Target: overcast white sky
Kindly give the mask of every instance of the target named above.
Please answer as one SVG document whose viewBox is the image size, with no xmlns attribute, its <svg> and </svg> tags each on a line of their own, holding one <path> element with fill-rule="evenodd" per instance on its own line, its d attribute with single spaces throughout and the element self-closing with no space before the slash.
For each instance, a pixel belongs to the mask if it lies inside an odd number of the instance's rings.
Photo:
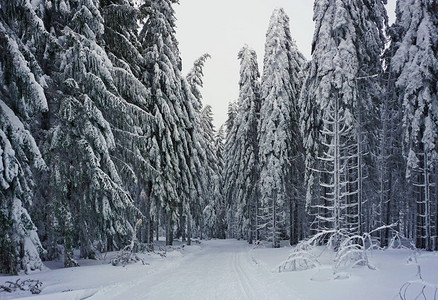
<svg viewBox="0 0 438 300">
<path fill-rule="evenodd" d="M 206 64 L 204 71 L 204 86 L 203 91 L 204 103 L 212 106 L 214 114 L 214 123 L 217 128 L 226 121 L 228 103 L 237 99 L 239 89 L 238 85 L 240 68 L 237 54 L 243 45 L 247 44 L 257 52 L 260 71 L 262 73 L 265 36 L 271 14 L 274 9 L 283 7 L 290 18 L 291 35 L 295 40 L 300 51 L 309 59 L 311 43 L 314 29 L 314 24 L 312 20 L 313 12 L 313 0 L 181 0 L 179 5 L 175 6 L 177 20 L 177 36 L 183 61 L 183 73 L 186 74 L 191 67 L 193 61 L 204 53 L 210 53 L 212 57 Z M 395 0 L 388 0 L 387 9 L 392 23 L 395 7 Z"/>
</svg>

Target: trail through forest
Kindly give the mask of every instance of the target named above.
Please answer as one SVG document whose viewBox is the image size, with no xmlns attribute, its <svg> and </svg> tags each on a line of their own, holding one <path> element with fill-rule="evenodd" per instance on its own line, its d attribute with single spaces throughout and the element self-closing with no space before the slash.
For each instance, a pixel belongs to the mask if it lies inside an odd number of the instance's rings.
<svg viewBox="0 0 438 300">
<path fill-rule="evenodd" d="M 179 261 L 151 274 L 139 274 L 139 278 L 130 284 L 122 287 L 118 285 L 101 290 L 94 295 L 93 299 L 116 299 L 120 298 L 131 299 L 253 299 L 298 299 L 292 292 L 290 287 L 284 286 L 282 282 L 273 280 L 272 271 L 254 257 L 252 249 L 245 241 L 225 240 L 212 240 L 198 252 L 189 254 Z"/>
<path fill-rule="evenodd" d="M 68 300 L 87 299 L 98 300 L 102 299 L 193 300 L 293 300 L 297 299 L 314 300 L 323 299 L 327 300 L 370 299 L 377 300 L 400 299 L 399 294 L 400 289 L 406 282 L 418 279 L 417 274 L 417 265 L 412 258 L 414 254 L 421 269 L 423 280 L 436 284 L 436 271 L 438 267 L 437 253 L 404 249 L 375 250 L 369 253 L 369 259 L 377 269 L 371 270 L 366 267 L 349 268 L 338 274 L 333 269 L 333 254 L 325 247 L 317 247 L 313 253 L 320 263 L 319 267 L 303 271 L 277 273 L 275 268 L 286 258 L 293 248 L 286 245 L 287 241 L 282 241 L 282 248 L 274 249 L 266 245 L 248 245 L 246 241 L 230 239 L 201 241 L 190 246 L 183 246 L 179 240 L 171 247 L 164 247 L 163 240 L 156 245 L 156 251 L 164 254 L 150 253 L 138 253 L 146 264 L 138 263 L 115 267 L 109 263 L 116 253 L 108 253 L 99 260 L 78 260 L 81 266 L 76 268 L 62 268 L 62 263 L 46 262 L 47 269 L 24 276 L 0 276 L 0 285 L 8 281 L 14 282 L 19 278 L 37 280 L 43 282 L 41 294 L 32 296 L 29 291 L 17 291 L 13 293 L 0 292 L 0 300 L 25 299 L 48 300 L 59 299 Z M 421 292 L 423 285 L 412 282 L 406 292 L 406 299 L 414 299 Z M 434 288 L 428 287 L 423 291 L 433 299 Z"/>
</svg>

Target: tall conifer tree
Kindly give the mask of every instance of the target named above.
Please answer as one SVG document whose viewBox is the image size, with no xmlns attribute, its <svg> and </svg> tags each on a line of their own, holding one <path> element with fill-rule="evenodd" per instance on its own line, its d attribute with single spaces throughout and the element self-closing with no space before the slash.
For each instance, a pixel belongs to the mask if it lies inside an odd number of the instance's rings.
<svg viewBox="0 0 438 300">
<path fill-rule="evenodd" d="M 117 144 L 112 130 L 117 124 L 113 121 L 114 115 L 128 115 L 136 119 L 138 110 L 129 105 L 119 94 L 114 75 L 115 69 L 105 50 L 101 45 L 104 32 L 104 21 L 99 9 L 99 1 L 61 1 L 50 6 L 50 14 L 57 17 L 49 19 L 52 30 L 59 38 L 61 48 L 58 53 L 56 69 L 49 88 L 56 92 L 50 93 L 50 105 L 52 112 L 50 119 L 51 126 L 48 140 L 44 147 L 44 155 L 50 167 L 51 173 L 46 196 L 52 211 L 51 224 L 55 232 L 47 241 L 51 249 L 56 251 L 56 243 L 63 243 L 65 251 L 64 255 L 66 267 L 76 265 L 73 259 L 73 248 L 80 247 L 81 257 L 93 257 L 95 252 L 121 247 L 133 230 L 132 225 L 137 211 L 116 167 L 114 153 Z"/>
<path fill-rule="evenodd" d="M 143 8 L 147 15 L 146 21 L 140 34 L 140 40 L 142 44 L 142 53 L 146 61 L 146 71 L 143 75 L 145 84 L 151 89 L 151 106 L 149 110 L 155 118 L 155 125 L 152 133 L 150 154 L 154 158 L 152 165 L 160 174 L 153 177 L 151 193 L 153 214 L 157 217 L 163 215 L 166 231 L 166 242 L 171 245 L 173 238 L 173 227 L 178 218 L 180 205 L 186 206 L 193 193 L 194 185 L 190 168 L 193 155 L 194 110 L 192 104 L 190 88 L 181 74 L 182 65 L 175 33 L 175 18 L 172 4 L 179 2 L 175 0 L 154 1 L 146 0 Z"/>
<path fill-rule="evenodd" d="M 238 232 L 242 233 L 248 240 L 250 244 L 256 236 L 256 212 L 258 200 L 258 181 L 259 175 L 258 150 L 257 133 L 259 121 L 260 105 L 260 92 L 259 73 L 256 52 L 245 45 L 238 54 L 241 66 L 240 71 L 240 79 L 239 83 L 240 87 L 239 97 L 237 101 L 237 109 L 235 118 L 233 122 L 233 130 L 235 137 L 226 158 L 228 171 L 236 176 L 226 178 L 227 193 L 229 200 L 235 207 L 236 211 Z"/>
<path fill-rule="evenodd" d="M 300 99 L 301 119 L 301 128 L 307 153 L 306 157 L 308 190 L 307 197 L 308 206 L 314 206 L 310 213 L 315 215 L 319 230 L 330 229 L 346 229 L 362 233 L 366 185 L 365 180 L 369 165 L 365 155 L 370 150 L 370 129 L 376 124 L 370 124 L 369 114 L 376 112 L 376 102 L 380 93 L 376 79 L 381 73 L 380 55 L 383 51 L 384 42 L 383 29 L 386 22 L 386 14 L 383 1 L 355 1 L 332 0 L 328 1 L 315 1 L 314 18 L 316 25 L 312 47 L 312 60 L 306 68 L 306 77 Z M 368 200 L 373 197 L 368 194 Z"/>
<path fill-rule="evenodd" d="M 47 114 L 48 108 L 47 98 L 44 93 L 47 83 L 43 68 L 48 59 L 53 58 L 53 53 L 56 43 L 43 26 L 44 7 L 34 7 L 30 1 L 0 1 L 0 156 L 0 272 L 14 274 L 19 272 L 40 269 L 42 265 L 40 257 L 44 250 L 37 234 L 37 229 L 29 213 L 41 202 L 38 179 L 47 171 L 47 166 L 38 147 L 38 141 L 37 137 L 41 136 L 41 131 L 43 115 Z"/>
<path fill-rule="evenodd" d="M 262 80 L 262 99 L 260 115 L 259 136 L 261 211 L 260 225 L 265 227 L 264 233 L 274 247 L 279 247 L 280 231 L 285 229 L 285 221 L 286 207 L 293 216 L 299 205 L 299 200 L 297 191 L 299 179 L 301 175 L 301 139 L 298 124 L 298 100 L 301 83 L 299 73 L 305 61 L 303 56 L 298 50 L 291 36 L 289 26 L 289 19 L 283 9 L 278 9 L 273 12 L 266 37 L 264 64 Z M 291 220 L 291 237 L 295 235 L 294 220 Z"/>
<path fill-rule="evenodd" d="M 405 0 L 398 0 L 396 10 L 396 21 L 392 29 L 394 31 L 392 45 L 396 49 L 391 61 L 391 67 L 395 74 L 396 82 L 396 92 L 403 104 L 404 151 L 407 158 L 407 177 L 412 185 L 416 201 L 416 247 L 432 250 L 433 244 L 433 238 L 437 233 L 438 220 L 437 207 L 437 197 L 434 186 L 437 182 L 437 165 L 438 154 L 437 150 L 438 136 L 438 85 L 438 2 L 422 0 L 417 1 Z"/>
</svg>

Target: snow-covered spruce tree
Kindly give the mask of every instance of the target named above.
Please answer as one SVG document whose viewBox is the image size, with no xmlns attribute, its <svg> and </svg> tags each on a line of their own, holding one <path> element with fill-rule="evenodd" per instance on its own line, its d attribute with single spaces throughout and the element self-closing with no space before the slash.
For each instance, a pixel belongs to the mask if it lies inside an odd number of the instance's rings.
<svg viewBox="0 0 438 300">
<path fill-rule="evenodd" d="M 44 28 L 41 18 L 43 14 L 43 7 L 32 5 L 31 1 L 0 1 L 0 154 L 0 273 L 16 274 L 21 271 L 40 269 L 42 265 L 40 255 L 44 251 L 38 237 L 36 227 L 29 214 L 40 200 L 36 180 L 47 169 L 34 137 L 39 131 L 42 125 L 41 118 L 48 110 L 47 100 L 43 90 L 47 86 L 42 65 L 44 60 L 52 57 L 54 40 Z"/>
<path fill-rule="evenodd" d="M 283 9 L 276 9 L 272 15 L 266 37 L 264 65 L 262 80 L 262 100 L 260 114 L 259 136 L 260 174 L 260 185 L 261 195 L 259 228 L 263 229 L 264 237 L 270 241 L 274 247 L 279 247 L 281 230 L 285 230 L 285 216 L 288 208 L 290 217 L 290 238 L 292 243 L 296 243 L 300 234 L 298 218 L 300 203 L 299 195 L 302 184 L 301 180 L 303 165 L 301 138 L 298 125 L 299 118 L 298 111 L 298 98 L 301 87 L 301 81 L 299 77 L 299 73 L 305 61 L 303 56 L 298 50 L 291 36 L 289 26 L 289 19 Z"/>
<path fill-rule="evenodd" d="M 305 175 L 304 182 L 306 187 L 305 206 L 306 211 L 309 216 L 310 225 L 309 228 L 309 233 L 313 235 L 317 234 L 324 226 L 322 219 L 318 216 L 324 216 L 324 212 L 320 209 L 323 199 L 321 198 L 322 190 L 320 183 L 324 175 L 317 170 L 322 170 L 322 161 L 318 159 L 322 152 L 320 137 L 320 132 L 323 126 L 322 117 L 322 111 L 317 109 L 315 95 L 313 95 L 314 91 L 318 88 L 319 81 L 316 76 L 317 66 L 312 61 L 305 64 L 303 68 L 304 81 L 299 100 L 300 120 L 300 130 L 303 140 L 303 144 L 305 151 Z"/>
<path fill-rule="evenodd" d="M 146 71 L 143 75 L 143 81 L 151 90 L 151 106 L 149 111 L 154 115 L 156 124 L 152 132 L 151 155 L 154 159 L 152 165 L 161 174 L 153 177 L 151 193 L 153 215 L 157 217 L 161 214 L 165 225 L 167 244 L 171 244 L 173 239 L 173 227 L 178 218 L 178 211 L 180 206 L 186 207 L 193 195 L 194 187 L 191 169 L 191 160 L 195 155 L 193 145 L 194 126 L 193 122 L 195 115 L 192 104 L 190 88 L 181 74 L 181 59 L 179 55 L 178 43 L 175 36 L 175 18 L 172 4 L 179 2 L 175 0 L 152 1 L 146 0 L 142 8 L 147 14 L 146 21 L 140 34 L 140 39 L 142 46 L 142 54 L 146 61 Z"/>
<path fill-rule="evenodd" d="M 186 78 L 193 96 L 193 107 L 195 112 L 194 129 L 193 140 L 196 151 L 196 155 L 192 160 L 192 170 L 196 170 L 193 177 L 199 202 L 191 201 L 191 205 L 189 217 L 194 216 L 198 219 L 199 227 L 199 233 L 201 237 L 204 232 L 211 237 L 216 237 L 217 233 L 216 226 L 220 217 L 221 201 L 221 194 L 218 194 L 220 181 L 220 171 L 216 155 L 215 134 L 213 123 L 212 111 L 210 106 L 203 106 L 202 99 L 202 95 L 200 89 L 203 85 L 203 68 L 206 61 L 211 56 L 208 54 L 204 54 L 194 62 L 193 66 Z"/>
<path fill-rule="evenodd" d="M 104 33 L 103 37 L 105 41 L 105 50 L 109 53 L 108 55 L 114 65 L 125 70 L 130 73 L 136 78 L 141 78 L 145 70 L 145 62 L 144 58 L 141 54 L 141 45 L 138 34 L 139 24 L 143 19 L 147 18 L 147 13 L 141 10 L 138 6 L 127 0 L 105 0 L 100 2 L 100 7 L 101 13 L 104 19 Z M 128 77 L 121 74 L 121 77 Z M 130 81 L 125 84 L 130 84 Z M 134 87 L 137 87 L 135 83 Z"/>
<path fill-rule="evenodd" d="M 349 166 L 348 162 L 352 157 L 349 155 L 351 146 L 350 146 L 353 127 L 347 120 L 349 113 L 341 104 L 341 96 L 334 94 L 332 100 L 327 102 L 323 112 L 322 121 L 323 124 L 321 132 L 322 138 L 322 154 L 318 157 L 323 163 L 321 164 L 327 174 L 319 183 L 325 192 L 321 197 L 324 204 L 316 206 L 324 213 L 316 215 L 318 219 L 324 222 L 324 227 L 320 228 L 321 231 L 327 231 L 331 230 L 335 232 L 332 240 L 336 249 L 339 245 L 341 235 L 345 234 L 348 227 L 347 211 L 348 207 L 347 198 L 349 195 L 348 185 L 349 171 Z"/>
<path fill-rule="evenodd" d="M 30 70 L 30 62 L 26 60 L 21 51 L 28 51 L 16 36 L 15 36 L 5 28 L 6 24 L 2 21 L 0 25 L 0 83 L 1 87 L 0 92 L 0 179 L 1 186 L 0 201 L 0 229 L 2 233 L 0 239 L 0 269 L 2 273 L 15 274 L 22 270 L 36 269 L 41 267 L 40 253 L 43 249 L 37 235 L 35 227 L 26 208 L 32 203 L 35 184 L 33 178 L 36 170 L 44 168 L 45 164 L 37 147 L 34 138 L 26 127 L 26 123 L 18 118 L 24 114 L 26 122 L 32 120 L 33 114 L 32 109 L 36 112 L 47 109 L 47 104 L 44 96 L 41 78 Z"/>
<path fill-rule="evenodd" d="M 204 230 L 209 237 L 218 237 L 216 226 L 219 226 L 218 218 L 220 218 L 221 212 L 222 195 L 220 189 L 220 175 L 221 167 L 218 160 L 215 142 L 215 132 L 213 122 L 213 115 L 211 105 L 206 105 L 202 110 L 200 115 L 201 119 L 201 126 L 205 147 L 206 165 L 205 163 L 207 177 L 205 181 L 203 208 L 203 222 L 202 222 L 207 230 Z"/>
<path fill-rule="evenodd" d="M 215 237 L 224 239 L 226 238 L 227 224 L 226 216 L 227 212 L 226 208 L 225 193 L 223 188 L 224 182 L 223 171 L 224 173 L 224 150 L 225 152 L 224 144 L 225 136 L 223 124 L 216 133 L 215 137 L 214 146 L 216 154 L 218 171 L 217 178 L 217 182 L 215 185 L 215 200 L 216 222 L 214 227 L 215 229 Z"/>
<path fill-rule="evenodd" d="M 381 172 L 379 176 L 375 176 L 377 162 L 372 159 L 383 153 L 378 148 L 383 145 L 376 138 L 378 130 L 385 131 L 382 124 L 385 120 L 385 116 L 382 112 L 382 99 L 384 95 L 384 88 L 382 84 L 383 70 L 381 57 L 383 53 L 386 41 L 384 31 L 387 26 L 387 14 L 384 5 L 387 1 L 377 0 L 358 1 L 358 14 L 357 23 L 356 36 L 352 40 L 355 44 L 359 64 L 355 78 L 356 98 L 352 105 L 355 120 L 354 133 L 355 137 L 354 154 L 357 158 L 349 163 L 353 171 L 349 176 L 349 191 L 347 215 L 350 231 L 360 233 L 369 232 L 377 226 L 370 221 L 374 213 L 371 208 L 382 200 L 376 193 L 374 178 L 384 178 L 388 179 L 389 173 Z M 357 195 L 354 194 L 357 187 Z M 381 181 L 376 185 L 380 186 Z"/>
<path fill-rule="evenodd" d="M 236 101 L 232 101 L 228 103 L 227 119 L 224 125 L 225 127 L 225 131 L 224 136 L 225 134 L 225 140 L 228 140 L 228 137 L 231 133 L 233 126 L 237 114 L 238 108 L 237 103 Z"/>
<path fill-rule="evenodd" d="M 185 223 L 185 218 L 195 218 L 196 222 L 199 226 L 198 230 L 201 237 L 205 230 L 214 218 L 214 212 L 210 204 L 212 195 L 214 188 L 212 181 L 216 172 L 217 172 L 215 155 L 212 142 L 214 130 L 212 123 L 211 108 L 203 108 L 201 89 L 203 85 L 203 70 L 206 60 L 210 58 L 210 54 L 204 54 L 194 62 L 192 69 L 187 74 L 186 79 L 193 97 L 191 98 L 194 111 L 194 115 L 193 146 L 196 151 L 191 163 L 190 167 L 194 174 L 193 178 L 195 190 L 190 205 L 186 205 L 180 214 L 180 229 L 184 237 Z M 190 228 L 189 244 L 192 233 L 192 229 Z M 207 230 L 207 236 L 211 230 Z M 192 226 L 191 220 L 189 220 Z"/>
<path fill-rule="evenodd" d="M 62 243 L 64 247 L 64 266 L 76 266 L 72 253 L 73 247 L 80 247 L 80 257 L 93 257 L 95 252 L 121 247 L 130 236 L 133 229 L 130 222 L 134 222 L 137 211 L 130 196 L 124 187 L 114 161 L 114 152 L 116 145 L 112 129 L 116 124 L 111 124 L 107 121 L 114 114 L 125 115 L 135 119 L 138 115 L 138 110 L 129 105 L 118 93 L 114 77 L 112 75 L 114 67 L 103 48 L 99 45 L 104 30 L 103 19 L 98 9 L 99 5 L 97 1 L 63 1 L 50 3 L 50 13 L 54 16 L 51 20 L 54 34 L 58 36 L 62 49 L 59 53 L 58 75 L 54 76 L 50 88 L 55 90 L 50 96 L 52 113 L 49 138 L 44 148 L 44 154 L 51 171 L 49 187 L 46 192 L 48 204 L 52 211 L 50 225 L 55 233 L 47 242 L 53 250 L 52 256 L 56 255 L 57 244 Z"/>
<path fill-rule="evenodd" d="M 193 103 L 193 107 L 199 115 L 203 107 L 202 98 L 203 100 L 202 94 L 200 89 L 203 87 L 203 75 L 204 77 L 203 70 L 206 60 L 212 57 L 209 55 L 211 54 L 205 53 L 195 60 L 192 68 L 189 72 L 186 77 L 187 82 L 189 85 L 191 93 L 194 97 L 195 103 Z"/>
<path fill-rule="evenodd" d="M 0 269 L 1 273 L 16 274 L 21 270 L 28 271 L 42 268 L 40 255 L 44 251 L 37 234 L 37 230 L 26 208 L 30 206 L 34 197 L 35 187 L 34 177 L 37 169 L 41 170 L 45 168 L 45 163 L 31 133 L 27 130 L 24 124 L 14 112 L 3 100 L 7 101 L 10 95 L 4 94 L 2 89 L 0 93 L 0 151 L 1 155 L 0 172 L 1 189 L 0 198 L 0 229 L 1 233 L 0 242 Z M 0 83 L 3 84 L 3 79 L 0 75 Z"/>
<path fill-rule="evenodd" d="M 379 128 L 375 133 L 375 139 L 376 145 L 374 154 L 374 160 L 377 196 L 378 198 L 369 211 L 368 223 L 383 226 L 398 223 L 397 231 L 406 237 L 410 237 L 406 216 L 413 213 L 413 210 L 406 209 L 408 191 L 405 176 L 406 166 L 402 151 L 403 134 L 402 117 L 402 105 L 396 94 L 395 87 L 395 77 L 390 62 L 395 50 L 394 43 L 386 49 L 384 56 L 385 74 L 381 77 L 383 92 L 378 105 L 378 113 L 374 117 L 379 119 Z M 386 228 L 380 231 L 380 245 L 383 247 L 388 246 L 390 239 L 390 228 Z M 391 27 L 388 31 L 390 36 L 396 33 Z"/>
<path fill-rule="evenodd" d="M 152 178 L 160 175 L 151 165 L 150 149 L 152 145 L 150 138 L 154 121 L 149 112 L 151 105 L 150 93 L 143 81 L 143 74 L 146 70 L 146 60 L 141 54 L 142 50 L 138 35 L 139 24 L 147 14 L 127 0 L 109 0 L 100 2 L 100 8 L 104 21 L 104 31 L 105 49 L 114 67 L 110 69 L 115 85 L 119 94 L 128 104 L 134 114 L 130 115 L 113 113 L 107 116 L 107 120 L 111 123 L 116 145 L 116 151 L 114 151 L 114 162 L 126 189 L 129 191 L 136 205 L 141 211 L 145 218 L 140 230 L 139 240 L 151 244 L 153 237 L 153 226 L 150 213 L 151 201 L 150 197 Z"/>
<path fill-rule="evenodd" d="M 396 21 L 392 28 L 394 31 L 392 43 L 396 50 L 391 61 L 391 67 L 396 77 L 396 92 L 403 104 L 404 148 L 404 152 L 407 158 L 407 168 L 406 175 L 413 188 L 416 202 L 416 247 L 431 250 L 434 244 L 433 237 L 437 235 L 437 197 L 435 187 L 437 183 L 437 172 L 438 112 L 437 107 L 438 99 L 438 1 L 421 0 L 417 1 L 407 0 L 398 0 L 396 10 Z"/>
<path fill-rule="evenodd" d="M 314 18 L 316 25 L 312 46 L 312 60 L 306 68 L 306 76 L 300 99 L 300 124 L 306 150 L 307 182 L 307 204 L 315 218 L 319 230 L 334 229 L 335 211 L 343 216 L 345 221 L 340 228 L 359 233 L 363 232 L 363 202 L 374 197 L 369 192 L 372 184 L 364 181 L 369 170 L 370 160 L 365 154 L 371 151 L 370 135 L 377 124 L 370 122 L 370 115 L 376 112 L 376 104 L 380 91 L 376 78 L 381 74 L 380 56 L 383 52 L 384 40 L 383 29 L 386 22 L 386 14 L 383 0 L 360 0 L 354 1 L 330 0 L 328 1 L 315 1 Z M 337 160 L 345 160 L 341 165 L 335 167 L 344 174 L 339 178 L 335 178 L 334 170 Z M 322 156 L 323 152 L 332 157 L 328 161 Z M 335 126 L 334 122 L 339 122 L 339 129 L 329 128 Z M 333 198 L 336 190 L 341 192 L 337 193 L 338 200 Z M 339 212 L 340 207 L 333 207 L 334 203 L 343 206 Z M 332 152 L 341 146 L 343 150 Z M 338 134 L 348 134 L 342 138 Z"/>
<path fill-rule="evenodd" d="M 239 227 L 239 217 L 237 213 L 237 202 L 233 200 L 236 186 L 237 170 L 233 166 L 232 159 L 234 155 L 234 148 L 236 144 L 237 137 L 236 128 L 234 125 L 238 110 L 237 102 L 230 102 L 228 106 L 228 117 L 225 123 L 225 140 L 223 154 L 224 161 L 223 172 L 223 188 L 226 206 L 227 234 L 227 238 L 241 238 L 242 236 L 238 229 Z"/>
<path fill-rule="evenodd" d="M 232 129 L 236 137 L 230 147 L 227 158 L 227 168 L 231 168 L 228 172 L 235 175 L 226 178 L 226 192 L 228 200 L 236 210 L 235 212 L 237 220 L 238 232 L 242 233 L 251 244 L 254 238 L 258 239 L 256 232 L 256 210 L 258 206 L 258 183 L 259 173 L 257 131 L 258 130 L 260 107 L 260 93 L 259 72 L 256 52 L 245 45 L 238 54 L 241 66 L 240 71 L 240 79 L 239 83 L 240 87 L 239 97 L 237 101 L 237 110 Z"/>
</svg>

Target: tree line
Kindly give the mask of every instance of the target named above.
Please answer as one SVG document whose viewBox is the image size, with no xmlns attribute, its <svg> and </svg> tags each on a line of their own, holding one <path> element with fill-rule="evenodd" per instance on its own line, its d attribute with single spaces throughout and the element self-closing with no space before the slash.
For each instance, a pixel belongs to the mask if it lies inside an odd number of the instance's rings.
<svg viewBox="0 0 438 300">
<path fill-rule="evenodd" d="M 202 67 L 207 55 L 196 61 L 187 77 L 182 75 L 182 63 L 175 34 L 174 0 L 155 1 L 147 0 L 138 5 L 126 0 L 77 0 L 18 1 L 2 0 L 0 15 L 0 145 L 1 202 L 0 219 L 0 273 L 13 273 L 41 268 L 42 259 L 63 259 L 66 267 L 78 265 L 73 256 L 73 249 L 80 249 L 80 257 L 93 258 L 100 252 L 123 248 L 128 242 L 138 219 L 144 220 L 138 240 L 151 245 L 154 235 L 165 234 L 167 244 L 171 244 L 175 236 L 190 240 L 193 234 L 220 235 L 220 202 L 211 201 L 220 192 L 217 165 L 216 137 L 213 129 L 211 108 L 203 105 L 199 89 L 202 85 Z"/>
<path fill-rule="evenodd" d="M 151 247 L 158 235 L 165 235 L 168 246 L 178 237 L 190 244 L 192 237 L 244 238 L 250 241 L 267 240 L 276 248 L 284 238 L 293 244 L 310 235 L 328 230 L 361 233 L 385 224 L 397 223 L 397 230 L 408 238 L 416 239 L 417 248 L 437 249 L 438 203 L 436 159 L 438 67 L 438 3 L 434 0 L 401 0 L 397 1 L 396 22 L 389 27 L 383 0 L 315 1 L 314 11 L 315 29 L 310 62 L 300 53 L 290 33 L 289 19 L 282 8 L 274 11 L 267 31 L 263 69 L 260 76 L 256 53 L 246 45 L 237 55 L 241 65 L 238 100 L 229 104 L 229 117 L 224 127 L 214 130 L 211 107 L 204 105 L 202 96 L 203 68 L 210 55 L 205 54 L 195 61 L 190 72 L 184 77 L 175 29 L 174 0 L 145 0 L 138 4 L 128 0 L 0 0 L 0 273 L 14 273 L 42 268 L 42 260 L 63 259 L 66 267 L 77 266 L 72 250 L 79 249 L 82 258 L 94 258 L 98 253 L 122 248 L 128 243 L 138 219 L 144 220 L 137 239 Z M 382 246 L 387 245 L 392 233 L 387 228 L 379 236 Z"/>
<path fill-rule="evenodd" d="M 228 234 L 234 237 L 269 241 L 273 247 L 279 247 L 281 239 L 289 239 L 292 245 L 309 236 L 328 234 L 323 240 L 341 243 L 341 237 L 359 235 L 384 227 L 374 233 L 383 247 L 387 245 L 395 233 L 415 242 L 416 247 L 428 250 L 438 250 L 437 138 L 438 26 L 438 1 L 397 0 L 395 23 L 389 27 L 385 1 L 364 0 L 356 1 L 315 1 L 314 8 L 315 30 L 312 45 L 312 58 L 307 62 L 298 50 L 289 30 L 289 20 L 282 9 L 274 11 L 266 36 L 263 73 L 260 80 L 254 52 L 244 49 L 239 53 L 242 63 L 239 99 L 229 107 L 225 153 L 224 180 L 229 223 Z"/>
</svg>

